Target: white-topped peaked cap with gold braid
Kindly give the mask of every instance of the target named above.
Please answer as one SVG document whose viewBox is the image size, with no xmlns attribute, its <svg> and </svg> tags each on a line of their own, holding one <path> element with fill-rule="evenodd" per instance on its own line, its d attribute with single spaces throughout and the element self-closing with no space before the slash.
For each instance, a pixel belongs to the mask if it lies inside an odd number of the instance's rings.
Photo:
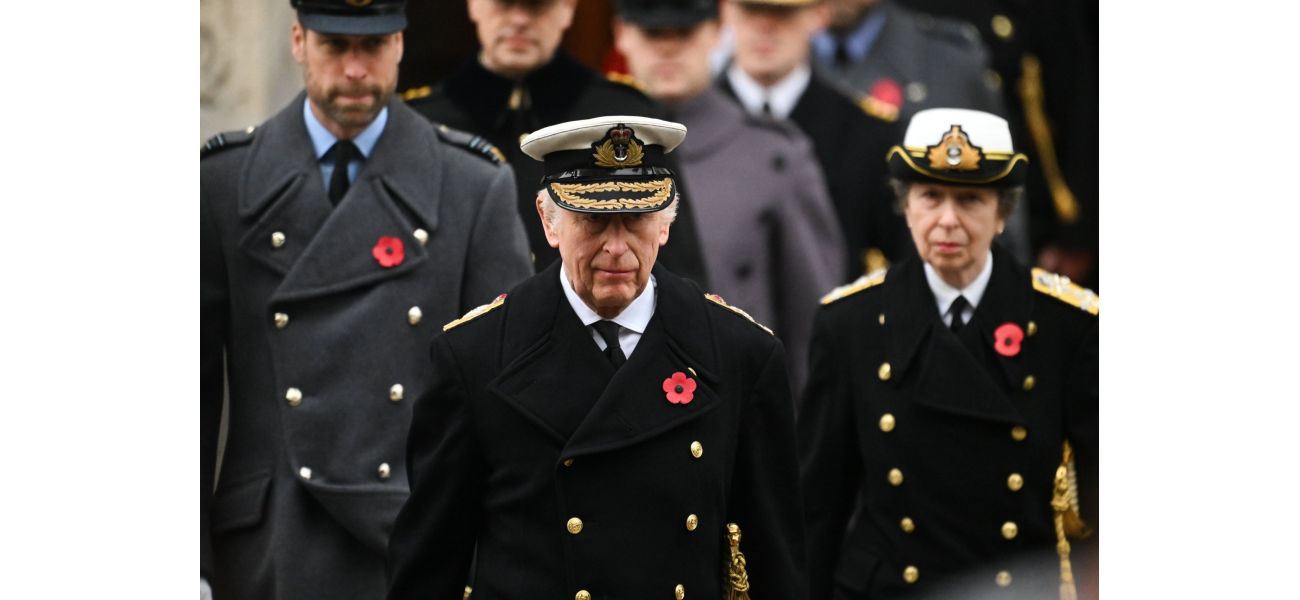
<svg viewBox="0 0 1300 600">
<path fill-rule="evenodd" d="M 981 111 L 953 108 L 934 108 L 917 112 L 910 121 L 902 144 L 893 146 L 886 155 L 892 176 L 901 180 L 958 185 L 1009 187 L 1023 184 L 1027 169 L 1028 158 L 1014 149 L 1008 122 L 999 116 Z"/>
<path fill-rule="evenodd" d="M 654 212 L 668 207 L 676 196 L 675 174 L 667 165 L 665 156 L 682 142 L 688 129 L 682 124 L 640 116 L 607 116 L 555 124 L 531 133 L 521 141 L 520 147 L 525 154 L 544 163 L 543 183 L 548 194 L 559 206 L 571 211 L 593 213 L 618 212 Z"/>
</svg>

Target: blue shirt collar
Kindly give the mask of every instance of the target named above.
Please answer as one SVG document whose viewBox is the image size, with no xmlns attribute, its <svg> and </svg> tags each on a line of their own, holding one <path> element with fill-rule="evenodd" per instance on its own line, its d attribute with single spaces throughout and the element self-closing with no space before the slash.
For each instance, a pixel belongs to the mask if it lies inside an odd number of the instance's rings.
<svg viewBox="0 0 1300 600">
<path fill-rule="evenodd" d="M 865 58 L 881 31 L 886 19 L 886 11 L 877 8 L 872 10 L 856 29 L 849 33 L 845 40 L 845 48 L 851 62 L 860 62 Z M 836 41 L 836 37 L 828 31 L 820 31 L 813 39 L 813 51 L 821 63 L 833 66 Z"/>
<path fill-rule="evenodd" d="M 304 100 L 304 118 L 306 127 L 314 148 L 316 159 L 321 160 L 338 139 L 318 121 L 311 109 L 309 100 Z M 364 129 L 353 141 L 360 151 L 364 158 L 369 159 L 374 148 L 386 125 L 389 110 L 385 106 L 371 124 Z"/>
</svg>

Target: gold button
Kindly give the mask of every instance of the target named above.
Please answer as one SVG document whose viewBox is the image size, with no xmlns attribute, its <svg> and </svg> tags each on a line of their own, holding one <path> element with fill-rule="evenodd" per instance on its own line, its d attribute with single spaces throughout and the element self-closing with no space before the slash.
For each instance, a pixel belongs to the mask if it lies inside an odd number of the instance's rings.
<svg viewBox="0 0 1300 600">
<path fill-rule="evenodd" d="M 1027 430 L 1022 426 L 1014 426 L 1011 430 L 1011 436 L 1013 440 L 1018 441 L 1022 441 L 1026 439 L 1027 435 Z"/>
<path fill-rule="evenodd" d="M 686 520 L 686 529 L 689 531 L 694 531 L 698 526 L 698 519 L 697 515 L 693 514 L 689 514 Z"/>
<path fill-rule="evenodd" d="M 919 570 L 914 566 L 908 565 L 903 572 L 903 577 L 904 581 L 910 584 L 916 582 L 919 578 Z"/>
<path fill-rule="evenodd" d="M 888 480 L 890 484 L 896 487 L 901 485 L 903 482 L 903 475 L 900 469 L 894 468 L 889 471 L 888 476 Z"/>
<path fill-rule="evenodd" d="M 1034 388 L 1035 384 L 1035 380 L 1034 376 L 1030 375 L 1024 379 L 1023 385 L 1023 389 L 1028 392 Z"/>
<path fill-rule="evenodd" d="M 277 231 L 272 233 L 271 238 L 271 243 L 273 248 L 280 248 L 285 244 L 286 240 L 286 236 L 281 232 Z"/>
<path fill-rule="evenodd" d="M 903 517 L 900 521 L 900 528 L 906 533 L 912 533 L 915 529 L 915 525 L 913 520 L 909 517 Z"/>
<path fill-rule="evenodd" d="M 427 245 L 429 235 L 427 231 L 421 228 L 414 229 L 413 235 L 422 246 Z"/>
<path fill-rule="evenodd" d="M 1027 325 L 1027 335 L 1032 336 L 1036 334 L 1038 327 L 1034 321 L 1029 321 Z"/>
<path fill-rule="evenodd" d="M 1002 85 L 1002 77 L 998 72 L 992 69 L 985 70 L 985 77 L 989 87 L 996 89 L 1000 89 Z"/>
<path fill-rule="evenodd" d="M 588 591 L 584 590 L 579 590 L 575 595 L 575 600 L 591 600 L 592 596 Z"/>
<path fill-rule="evenodd" d="M 391 401 L 398 402 L 402 400 L 404 396 L 404 389 L 403 385 L 399 383 L 400 384 L 395 384 L 390 388 L 389 397 Z"/>
<path fill-rule="evenodd" d="M 889 432 L 894 429 L 896 422 L 894 417 L 891 413 L 886 413 L 879 419 L 879 427 L 882 432 Z"/>
<path fill-rule="evenodd" d="M 890 379 L 891 375 L 891 366 L 887 361 L 881 364 L 878 370 L 878 376 L 882 381 L 886 381 Z"/>
<path fill-rule="evenodd" d="M 388 479 L 391 474 L 391 469 L 389 464 L 385 462 L 380 464 L 378 468 L 378 475 L 380 479 Z"/>
<path fill-rule="evenodd" d="M 302 393 L 298 388 L 290 387 L 286 392 L 285 397 L 289 405 L 295 407 L 300 405 L 302 400 Z"/>
<path fill-rule="evenodd" d="M 289 317 L 286 313 L 278 312 L 274 314 L 274 322 L 275 326 L 279 329 L 283 329 L 289 322 Z"/>
<path fill-rule="evenodd" d="M 697 459 L 701 458 L 704 450 L 702 444 L 698 441 L 693 441 L 690 446 L 690 451 L 692 456 Z"/>
<path fill-rule="evenodd" d="M 1006 40 L 1010 39 L 1014 32 L 1014 27 L 1012 21 L 1005 15 L 997 14 L 992 19 L 992 29 L 996 36 L 1002 40 Z"/>
<path fill-rule="evenodd" d="M 570 458 L 571 459 L 566 459 L 562 462 L 563 466 L 567 467 L 571 467 L 574 463 L 574 459 Z"/>
<path fill-rule="evenodd" d="M 676 600 L 684 600 L 686 595 L 684 585 L 678 584 L 675 588 L 675 596 Z"/>
<path fill-rule="evenodd" d="M 583 528 L 583 523 L 581 519 L 576 517 L 569 519 L 566 526 L 568 531 L 572 534 L 577 534 L 581 532 Z"/>
<path fill-rule="evenodd" d="M 1008 540 L 1014 539 L 1018 533 L 1018 527 L 1016 523 L 1011 521 L 1008 521 L 1002 525 L 1001 532 L 1003 537 Z"/>
<path fill-rule="evenodd" d="M 1012 575 L 1007 571 L 1003 570 L 998 572 L 995 579 L 997 585 L 1004 588 L 1010 586 L 1012 582 Z"/>
<path fill-rule="evenodd" d="M 1007 486 L 1012 491 L 1018 491 L 1022 488 L 1024 483 L 1023 478 L 1019 473 L 1011 473 L 1007 479 Z"/>
<path fill-rule="evenodd" d="M 422 318 L 422 313 L 421 309 L 417 306 L 412 306 L 408 311 L 408 322 L 413 326 L 418 325 Z"/>
<path fill-rule="evenodd" d="M 310 480 L 312 476 L 312 470 L 308 467 L 304 466 L 300 468 L 299 473 L 300 477 L 305 480 Z"/>
<path fill-rule="evenodd" d="M 878 321 L 881 326 L 885 325 L 886 321 L 886 317 L 884 313 L 880 313 L 878 317 Z"/>
</svg>

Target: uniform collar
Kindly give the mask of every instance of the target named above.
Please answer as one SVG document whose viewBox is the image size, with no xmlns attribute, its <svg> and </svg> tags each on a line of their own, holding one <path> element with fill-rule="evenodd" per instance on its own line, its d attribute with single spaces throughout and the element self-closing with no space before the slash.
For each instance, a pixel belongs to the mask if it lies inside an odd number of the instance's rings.
<svg viewBox="0 0 1300 600">
<path fill-rule="evenodd" d="M 643 335 L 655 311 L 657 282 L 652 273 L 648 284 L 631 304 L 618 315 L 610 320 L 625 328 Z M 577 294 L 573 288 L 562 263 L 560 273 L 561 287 L 570 305 L 585 327 L 605 319 L 589 307 Z"/>
<path fill-rule="evenodd" d="M 810 83 L 812 72 L 808 64 L 802 63 L 783 79 L 770 87 L 765 87 L 744 72 L 734 61 L 726 72 L 727 79 L 740 102 L 752 114 L 761 115 L 763 103 L 767 102 L 774 118 L 787 119 Z"/>
<path fill-rule="evenodd" d="M 310 107 L 310 99 L 304 99 L 303 106 L 304 120 L 306 128 L 314 149 L 317 160 L 322 160 L 326 154 L 338 140 L 316 117 Z M 364 158 L 369 159 L 388 121 L 388 109 L 386 105 L 368 127 L 352 140 L 359 150 Z"/>
<path fill-rule="evenodd" d="M 992 275 L 994 258 L 991 250 L 987 252 L 985 265 L 979 274 L 966 288 L 960 289 L 954 287 L 944 281 L 930 264 L 924 263 L 923 267 L 926 280 L 933 294 L 938 307 L 939 315 L 946 313 L 954 300 L 959 296 L 964 296 L 972 309 L 978 307 Z"/>
<path fill-rule="evenodd" d="M 837 43 L 843 43 L 850 62 L 860 62 L 867 56 L 883 28 L 886 18 L 886 11 L 873 8 L 862 20 L 856 28 L 841 39 L 829 31 L 821 31 L 813 37 L 813 53 L 821 63 L 829 66 L 834 64 L 835 47 Z"/>
</svg>

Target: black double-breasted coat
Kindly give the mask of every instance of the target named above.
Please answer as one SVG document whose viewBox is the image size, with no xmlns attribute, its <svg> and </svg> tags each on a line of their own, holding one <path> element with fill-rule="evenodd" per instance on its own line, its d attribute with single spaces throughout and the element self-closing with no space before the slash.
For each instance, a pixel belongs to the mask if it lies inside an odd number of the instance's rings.
<svg viewBox="0 0 1300 600">
<path fill-rule="evenodd" d="M 1018 598 L 1055 597 L 1059 580 L 1052 501 L 1054 477 L 1066 439 L 1074 446 L 1083 518 L 1096 526 L 1098 415 L 1098 317 L 1033 285 L 1032 275 L 1056 283 L 1053 275 L 1027 271 L 995 245 L 992 277 L 969 323 L 957 334 L 943 324 L 919 260 L 894 265 L 883 278 L 858 283 L 864 289 L 825 304 L 817 317 L 811 353 L 810 381 L 799 407 L 799 435 L 806 502 L 809 507 L 808 540 L 813 598 L 884 598 L 935 590 L 934 584 L 960 574 L 977 587 L 967 593 L 1008 591 Z M 1006 356 L 995 349 L 995 331 L 1010 323 L 1025 333 L 1016 352 Z"/>
<path fill-rule="evenodd" d="M 656 266 L 657 304 L 652 320 L 625 365 L 614 371 L 563 295 L 558 262 L 508 293 L 501 305 L 446 332 L 432 343 L 433 386 L 417 403 L 409 441 L 411 497 L 399 517 L 389 549 L 391 599 L 459 599 L 469 578 L 475 600 L 510 598 L 675 598 L 720 598 L 727 549 L 725 523 L 740 524 L 753 598 L 805 598 L 804 546 L 792 413 L 780 342 L 750 321 L 706 299 L 694 284 Z M 663 383 L 677 372 L 697 382 L 690 403 L 669 403 Z M 475 573 L 468 573 L 477 546 Z"/>
<path fill-rule="evenodd" d="M 390 101 L 387 125 L 345 196 L 332 208 L 304 121 L 302 94 L 255 131 L 216 138 L 201 160 L 200 234 L 202 400 L 202 571 L 219 599 L 347 599 L 383 597 L 385 580 L 383 556 L 393 521 L 407 495 L 404 455 L 412 400 L 428 387 L 427 346 L 438 326 L 530 275 L 526 246 L 514 202 L 511 170 L 452 142 L 399 100 Z M 223 394 L 227 436 L 216 486 L 218 433 L 223 421 Z M 403 248 L 401 261 L 388 254 L 384 265 L 374 254 L 382 246 Z"/>
</svg>

